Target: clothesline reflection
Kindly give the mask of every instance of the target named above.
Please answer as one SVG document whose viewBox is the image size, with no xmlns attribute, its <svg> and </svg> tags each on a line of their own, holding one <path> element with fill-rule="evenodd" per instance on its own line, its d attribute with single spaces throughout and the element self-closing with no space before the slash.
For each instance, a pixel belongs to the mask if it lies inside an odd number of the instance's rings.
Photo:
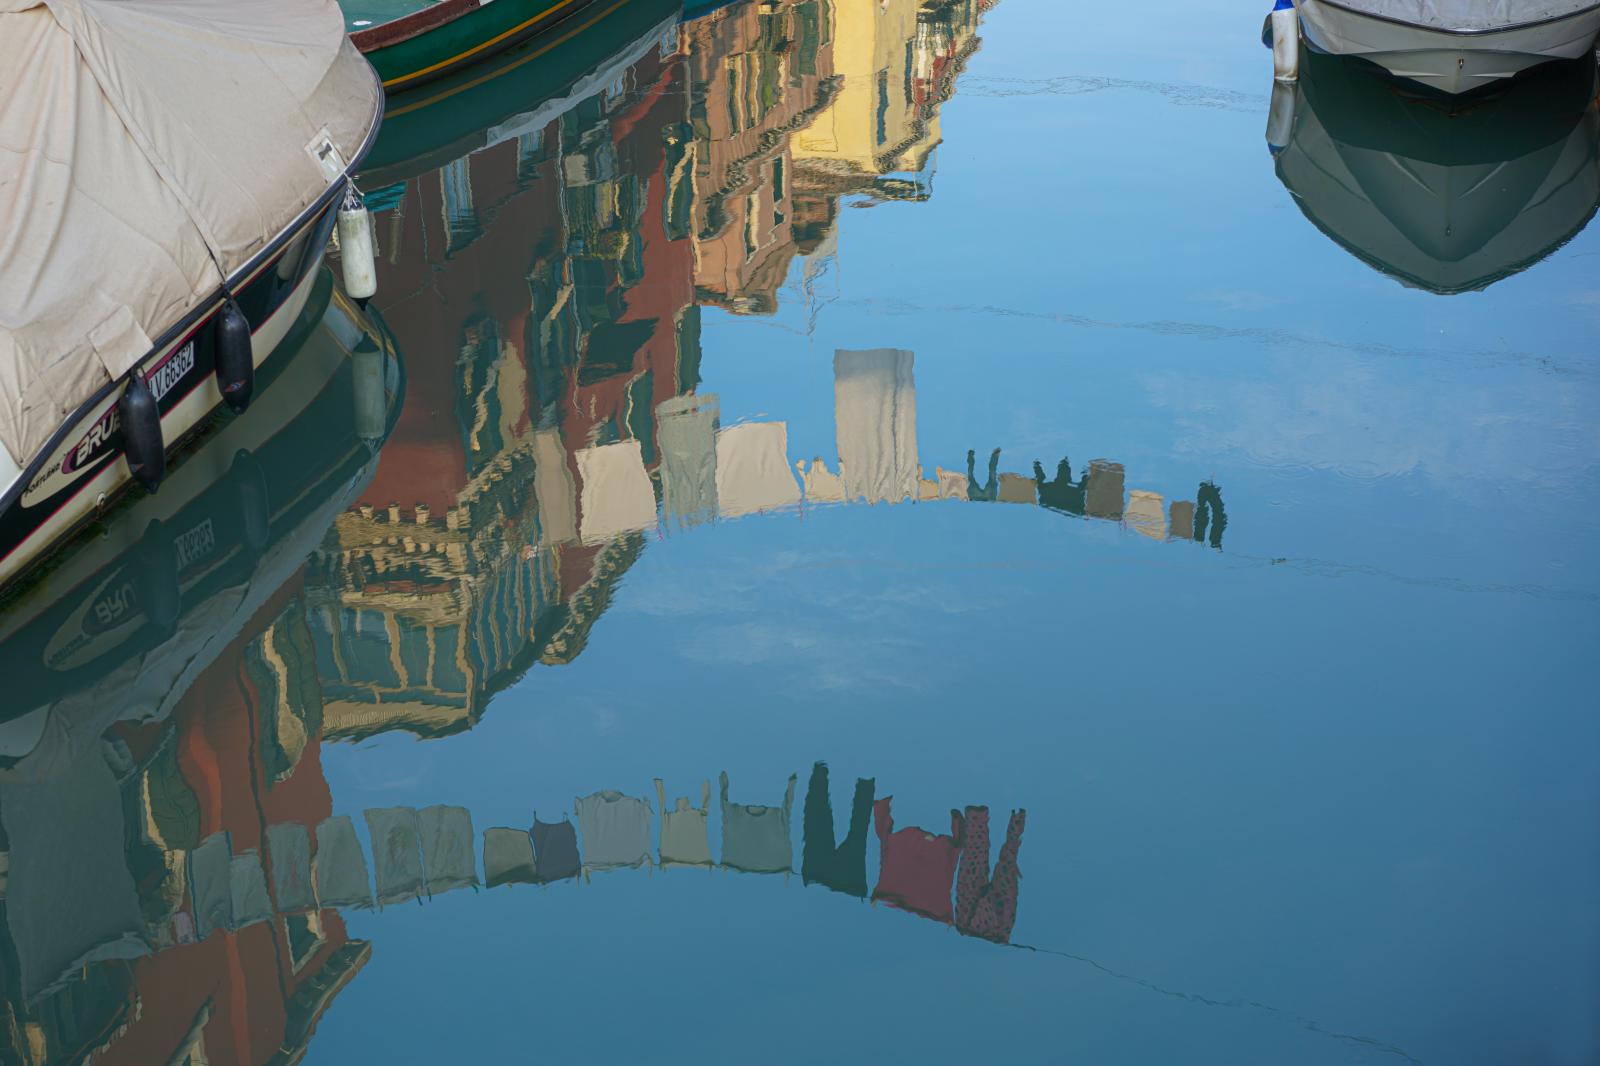
<svg viewBox="0 0 1600 1066">
<path fill-rule="evenodd" d="M 167 904 L 79 913 L 88 926 L 115 931 L 78 965 L 178 948 L 282 918 L 354 908 L 381 908 L 468 888 L 589 880 L 594 874 L 645 867 L 695 867 L 761 875 L 794 873 L 793 809 L 798 776 L 790 775 L 779 805 L 736 803 L 724 771 L 717 808 L 710 806 L 710 779 L 702 782 L 700 807 L 681 797 L 669 807 L 662 780 L 654 781 L 661 814 L 648 798 L 607 789 L 574 799 L 575 818 L 546 823 L 535 815 L 530 828 L 490 827 L 481 834 L 482 878 L 472 816 L 466 808 L 450 805 L 377 807 L 363 812 L 372 858 L 370 870 L 351 815 L 331 814 L 316 823 L 274 822 L 242 848 L 228 829 L 218 829 L 191 846 L 164 854 L 160 867 L 183 878 L 157 893 Z M 989 808 L 971 805 L 951 812 L 948 834 L 894 824 L 891 795 L 875 799 L 875 780 L 857 779 L 845 838 L 836 841 L 827 765 L 819 761 L 812 769 L 803 806 L 800 874 L 804 883 L 888 905 L 1000 944 L 1009 941 L 1018 908 L 1025 810 L 1012 811 L 997 862 L 990 868 Z M 878 876 L 868 895 L 868 820 L 881 850 Z M 100 868 L 115 878 L 120 846 L 107 851 Z M 711 857 L 713 811 L 720 826 L 720 859 Z M 170 817 L 170 808 L 151 808 L 152 817 Z M 19 944 L 24 964 L 38 961 Z"/>
<path fill-rule="evenodd" d="M 647 535 L 681 535 L 709 522 L 843 504 L 989 502 L 1033 505 L 1067 516 L 1116 522 L 1152 540 L 1204 542 L 1220 550 L 1228 520 L 1219 486 L 1202 480 L 1192 498 L 1171 500 L 1153 489 L 1127 488 L 1123 464 L 1096 458 L 1076 480 L 1069 458 L 1060 459 L 1050 480 L 1036 459 L 1031 476 L 1000 471 L 1001 449 L 993 449 L 981 478 L 970 450 L 963 471 L 936 466 L 928 478 L 919 454 L 913 353 L 899 349 L 835 353 L 836 470 L 821 458 L 790 462 L 788 423 L 774 420 L 721 425 L 719 397 L 703 392 L 674 396 L 655 405 L 653 420 L 628 412 L 642 437 L 570 448 L 556 430 L 535 430 L 525 413 L 513 415 L 525 429 L 473 476 L 458 468 L 463 484 L 456 497 L 419 501 L 408 516 L 393 502 L 381 510 L 369 501 L 341 517 L 312 567 L 321 593 L 313 624 L 332 736 L 351 740 L 394 726 L 432 737 L 470 727 L 494 693 L 537 661 L 555 665 L 579 654 L 616 581 L 644 551 Z M 446 468 L 437 451 L 418 454 L 403 422 L 383 459 L 399 479 L 417 468 Z"/>
</svg>

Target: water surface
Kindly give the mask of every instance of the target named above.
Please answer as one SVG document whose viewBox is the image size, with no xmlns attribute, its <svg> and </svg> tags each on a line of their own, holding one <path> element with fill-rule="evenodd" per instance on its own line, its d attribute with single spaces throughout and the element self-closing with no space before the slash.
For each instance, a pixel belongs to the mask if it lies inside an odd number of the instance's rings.
<svg viewBox="0 0 1600 1066">
<path fill-rule="evenodd" d="M 830 1061 L 1590 1063 L 1600 1056 L 1600 733 L 1589 669 L 1597 627 L 1596 232 L 1585 228 L 1600 196 L 1593 64 L 1563 67 L 1456 110 L 1321 56 L 1275 100 L 1257 11 L 1160 1 L 1145 16 L 1042 1 L 800 0 L 734 4 L 686 18 L 668 2 L 600 2 L 550 36 L 457 80 L 395 99 L 364 181 L 378 236 L 379 293 L 365 313 L 324 288 L 261 399 L 187 461 L 193 486 L 131 503 L 18 606 L 0 630 L 13 692 L 0 804 L 8 848 L 3 1042 L 16 1061 L 171 1062 Z M 135 577 L 175 551 L 182 597 L 165 606 Z"/>
</svg>

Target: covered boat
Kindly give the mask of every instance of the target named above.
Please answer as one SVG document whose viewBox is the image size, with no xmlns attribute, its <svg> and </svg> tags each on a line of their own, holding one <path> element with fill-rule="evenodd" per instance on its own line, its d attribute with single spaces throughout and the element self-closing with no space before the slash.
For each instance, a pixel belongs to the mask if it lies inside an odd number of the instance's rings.
<svg viewBox="0 0 1600 1066">
<path fill-rule="evenodd" d="M 1497 94 L 1445 106 L 1431 95 L 1405 91 L 1372 72 L 1328 56 L 1309 55 L 1303 64 L 1298 86 L 1276 85 L 1274 109 L 1288 134 L 1273 146 L 1277 174 L 1307 217 L 1330 238 L 1367 263 L 1407 285 L 1443 294 L 1477 290 L 1529 267 L 1562 246 L 1587 224 L 1600 202 L 1600 114 L 1595 110 L 1596 76 L 1593 65 L 1565 64 L 1540 71 Z"/>
<path fill-rule="evenodd" d="M 331 0 L 0 0 L 0 203 L 0 585 L 94 515 L 136 476 L 153 489 L 171 451 L 225 403 L 236 410 L 248 403 L 256 371 L 301 312 L 355 168 L 375 138 L 384 96 L 372 70 L 344 35 L 341 11 Z"/>
<path fill-rule="evenodd" d="M 263 373 L 262 392 L 248 410 L 187 451 L 159 495 L 127 499 L 105 518 L 102 535 L 77 539 L 12 589 L 0 611 L 0 657 L 7 665 L 7 696 L 0 704 L 0 780 L 41 780 L 63 772 L 115 722 L 164 718 L 246 623 L 304 564 L 338 515 L 369 482 L 403 405 L 405 377 L 401 356 L 375 311 L 360 309 L 338 292 L 328 269 L 315 270 L 307 305 Z"/>
<path fill-rule="evenodd" d="M 1552 60 L 1579 58 L 1593 51 L 1600 28 L 1600 3 L 1595 0 L 1294 0 L 1309 43 L 1327 53 L 1362 56 L 1395 74 L 1452 94 L 1466 92 Z"/>
</svg>

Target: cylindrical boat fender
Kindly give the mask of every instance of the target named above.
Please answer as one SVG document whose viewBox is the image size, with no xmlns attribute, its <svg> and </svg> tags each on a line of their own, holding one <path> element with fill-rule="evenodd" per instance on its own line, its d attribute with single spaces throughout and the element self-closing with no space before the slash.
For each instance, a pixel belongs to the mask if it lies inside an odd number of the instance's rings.
<svg viewBox="0 0 1600 1066">
<path fill-rule="evenodd" d="M 1298 77 L 1300 54 L 1300 37 L 1297 13 L 1292 0 L 1276 0 L 1270 17 L 1272 26 L 1274 73 L 1277 81 L 1295 81 Z"/>
<path fill-rule="evenodd" d="M 230 471 L 243 544 L 252 555 L 259 555 L 266 545 L 270 535 L 270 497 L 265 475 L 260 463 L 247 451 L 241 449 L 236 454 Z"/>
<path fill-rule="evenodd" d="M 141 373 L 134 371 L 118 402 L 117 409 L 123 436 L 123 450 L 131 475 L 150 493 L 155 493 L 165 474 L 165 450 L 158 403 Z"/>
<path fill-rule="evenodd" d="M 376 293 L 375 255 L 370 217 L 360 193 L 352 182 L 347 185 L 345 196 L 338 213 L 337 223 L 343 281 L 346 291 L 351 298 L 364 302 Z"/>
<path fill-rule="evenodd" d="M 154 520 L 146 528 L 134 553 L 134 576 L 138 606 L 148 622 L 163 639 L 173 634 L 181 616 L 182 598 L 177 562 L 177 555 L 171 535 L 160 520 Z"/>
<path fill-rule="evenodd" d="M 244 411 L 252 398 L 254 383 L 254 361 L 250 323 L 234 299 L 228 298 L 214 318 L 214 357 L 217 386 L 225 403 L 236 413 Z"/>
<path fill-rule="evenodd" d="M 1293 84 L 1275 80 L 1272 90 L 1266 132 L 1266 138 L 1270 153 L 1275 155 L 1287 147 L 1293 131 L 1297 90 Z"/>
<path fill-rule="evenodd" d="M 370 444 L 383 438 L 387 424 L 388 410 L 384 354 L 369 336 L 364 336 L 351 353 L 354 425 L 357 435 Z"/>
</svg>

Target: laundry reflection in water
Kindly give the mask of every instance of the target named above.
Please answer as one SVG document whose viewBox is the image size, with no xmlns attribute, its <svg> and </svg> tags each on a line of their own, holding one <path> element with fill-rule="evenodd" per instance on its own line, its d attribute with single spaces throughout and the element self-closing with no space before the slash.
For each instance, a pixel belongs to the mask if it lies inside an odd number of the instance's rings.
<svg viewBox="0 0 1600 1066">
<path fill-rule="evenodd" d="M 270 820 L 263 831 L 207 805 L 172 772 L 193 760 L 183 737 L 200 724 L 175 718 L 164 731 L 164 748 L 118 787 L 113 761 L 132 750 L 126 744 L 80 762 L 71 811 L 83 817 L 69 856 L 46 860 L 41 827 L 65 828 L 64 815 L 39 808 L 40 794 L 21 786 L 6 786 L 14 862 L 24 874 L 11 879 L 8 898 L 39 916 L 46 911 L 31 874 L 52 860 L 93 878 L 55 880 L 62 929 L 35 920 L 11 933 L 30 1002 L 65 987 L 71 972 L 100 962 L 194 955 L 193 944 L 210 940 L 269 945 L 280 931 L 292 941 L 307 916 L 325 929 L 343 907 L 391 906 L 480 885 L 471 813 L 454 805 L 368 809 L 374 888 L 348 815 L 329 815 L 316 824 Z M 1019 852 L 1027 813 L 1012 812 L 997 863 L 990 868 L 989 811 L 984 805 L 951 811 L 951 833 L 935 835 L 913 826 L 894 829 L 889 796 L 871 802 L 872 780 L 858 781 L 845 841 L 834 839 L 827 765 L 812 768 L 801 844 L 803 879 L 855 897 L 867 896 L 866 812 L 870 807 L 882 848 L 881 868 L 870 898 L 1003 944 L 1014 924 L 1020 889 Z M 646 800 L 603 789 L 575 801 L 581 841 L 561 835 L 496 826 L 483 832 L 484 885 L 547 884 L 577 878 L 568 847 L 576 847 L 585 881 L 594 873 L 655 865 L 656 812 Z M 792 873 L 794 845 L 789 818 L 797 777 L 790 776 L 782 807 L 721 802 L 721 859 L 711 860 L 704 818 L 689 826 L 662 819 L 658 862 L 757 874 Z M 254 817 L 313 815 L 326 808 L 327 784 L 308 774 L 295 799 L 281 794 L 237 798 Z M 94 945 L 62 966 L 61 945 L 74 938 Z M 269 921 L 280 924 L 257 937 L 247 931 Z M 234 827 L 195 835 L 220 820 Z M 141 835 L 129 837 L 123 825 L 143 824 Z"/>
</svg>

